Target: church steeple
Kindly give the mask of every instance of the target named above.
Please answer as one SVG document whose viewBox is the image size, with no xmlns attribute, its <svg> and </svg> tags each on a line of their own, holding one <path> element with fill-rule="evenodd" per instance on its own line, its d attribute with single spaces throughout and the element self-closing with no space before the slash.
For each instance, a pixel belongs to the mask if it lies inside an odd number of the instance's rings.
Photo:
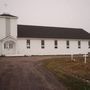
<svg viewBox="0 0 90 90">
<path fill-rule="evenodd" d="M 4 13 L 0 15 L 0 27 L 2 27 L 1 31 L 0 32 L 3 32 L 4 36 L 3 34 L 4 37 L 11 36 L 15 38 L 17 38 L 17 21 L 18 17 L 10 14 L 8 14 Z M 3 38 L 3 37 L 2 36 L 2 38 Z"/>
</svg>

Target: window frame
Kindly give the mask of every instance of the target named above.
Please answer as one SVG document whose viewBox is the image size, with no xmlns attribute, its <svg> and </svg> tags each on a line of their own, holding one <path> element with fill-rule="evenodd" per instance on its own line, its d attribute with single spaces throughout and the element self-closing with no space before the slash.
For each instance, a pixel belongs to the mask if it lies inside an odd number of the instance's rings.
<svg viewBox="0 0 90 90">
<path fill-rule="evenodd" d="M 78 44 L 78 49 L 82 48 L 81 47 L 81 41 L 79 39 Z"/>
<path fill-rule="evenodd" d="M 54 40 L 54 48 L 57 49 L 58 47 L 58 41 L 56 40 Z"/>
<path fill-rule="evenodd" d="M 88 41 L 88 48 L 90 48 L 90 41 Z"/>
<path fill-rule="evenodd" d="M 4 49 L 13 49 L 14 47 L 14 42 L 12 41 L 6 41 L 4 44 Z"/>
<path fill-rule="evenodd" d="M 66 42 L 66 48 L 69 49 L 70 47 L 70 41 L 68 39 Z"/>
<path fill-rule="evenodd" d="M 9 49 L 12 49 L 13 48 L 13 44 L 11 43 L 9 43 Z"/>
<path fill-rule="evenodd" d="M 41 48 L 44 49 L 45 47 L 45 40 L 41 40 Z"/>
<path fill-rule="evenodd" d="M 8 48 L 8 43 L 4 43 L 4 49 L 8 49 L 9 47 Z"/>
<path fill-rule="evenodd" d="M 26 42 L 27 49 L 30 49 L 30 40 L 28 38 Z"/>
</svg>

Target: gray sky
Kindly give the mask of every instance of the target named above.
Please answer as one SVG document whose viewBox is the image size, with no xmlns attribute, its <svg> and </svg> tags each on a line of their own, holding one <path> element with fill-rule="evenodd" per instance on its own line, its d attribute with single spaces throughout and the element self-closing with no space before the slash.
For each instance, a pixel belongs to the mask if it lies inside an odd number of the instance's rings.
<svg viewBox="0 0 90 90">
<path fill-rule="evenodd" d="M 90 0 L 0 0 L 0 13 L 7 12 L 13 15 L 15 15 L 19 17 L 18 22 L 18 24 L 22 24 L 35 25 L 50 26 L 65 27 L 79 28 L 82 28 L 89 32 L 90 32 Z M 5 1 L 8 5 L 8 6 L 6 9 L 4 5 Z"/>
</svg>

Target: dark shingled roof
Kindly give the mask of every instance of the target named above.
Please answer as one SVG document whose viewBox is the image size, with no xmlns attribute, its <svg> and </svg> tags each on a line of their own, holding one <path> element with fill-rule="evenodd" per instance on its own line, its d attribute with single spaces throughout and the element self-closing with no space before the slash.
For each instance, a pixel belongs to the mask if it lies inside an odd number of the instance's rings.
<svg viewBox="0 0 90 90">
<path fill-rule="evenodd" d="M 18 17 L 10 14 L 2 13 L 4 14 L 0 14 L 0 16 L 5 16 L 14 17 Z"/>
<path fill-rule="evenodd" d="M 90 39 L 90 34 L 84 30 L 83 29 L 71 28 L 67 28 L 53 27 L 39 26 L 25 25 L 18 25 L 17 29 L 18 27 L 18 37 L 21 38 L 55 38 L 70 39 Z"/>
</svg>

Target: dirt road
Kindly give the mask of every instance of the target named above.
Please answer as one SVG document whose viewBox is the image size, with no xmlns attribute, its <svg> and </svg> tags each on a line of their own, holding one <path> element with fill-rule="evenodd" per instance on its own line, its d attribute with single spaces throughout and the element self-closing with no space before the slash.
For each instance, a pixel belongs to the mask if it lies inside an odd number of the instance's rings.
<svg viewBox="0 0 90 90">
<path fill-rule="evenodd" d="M 64 86 L 63 88 L 63 85 L 56 79 L 52 73 L 48 71 L 44 68 L 42 67 L 41 63 L 38 62 L 38 61 L 43 59 L 47 57 L 7 57 L 1 58 L 0 56 L 0 90 L 66 90 Z"/>
</svg>

